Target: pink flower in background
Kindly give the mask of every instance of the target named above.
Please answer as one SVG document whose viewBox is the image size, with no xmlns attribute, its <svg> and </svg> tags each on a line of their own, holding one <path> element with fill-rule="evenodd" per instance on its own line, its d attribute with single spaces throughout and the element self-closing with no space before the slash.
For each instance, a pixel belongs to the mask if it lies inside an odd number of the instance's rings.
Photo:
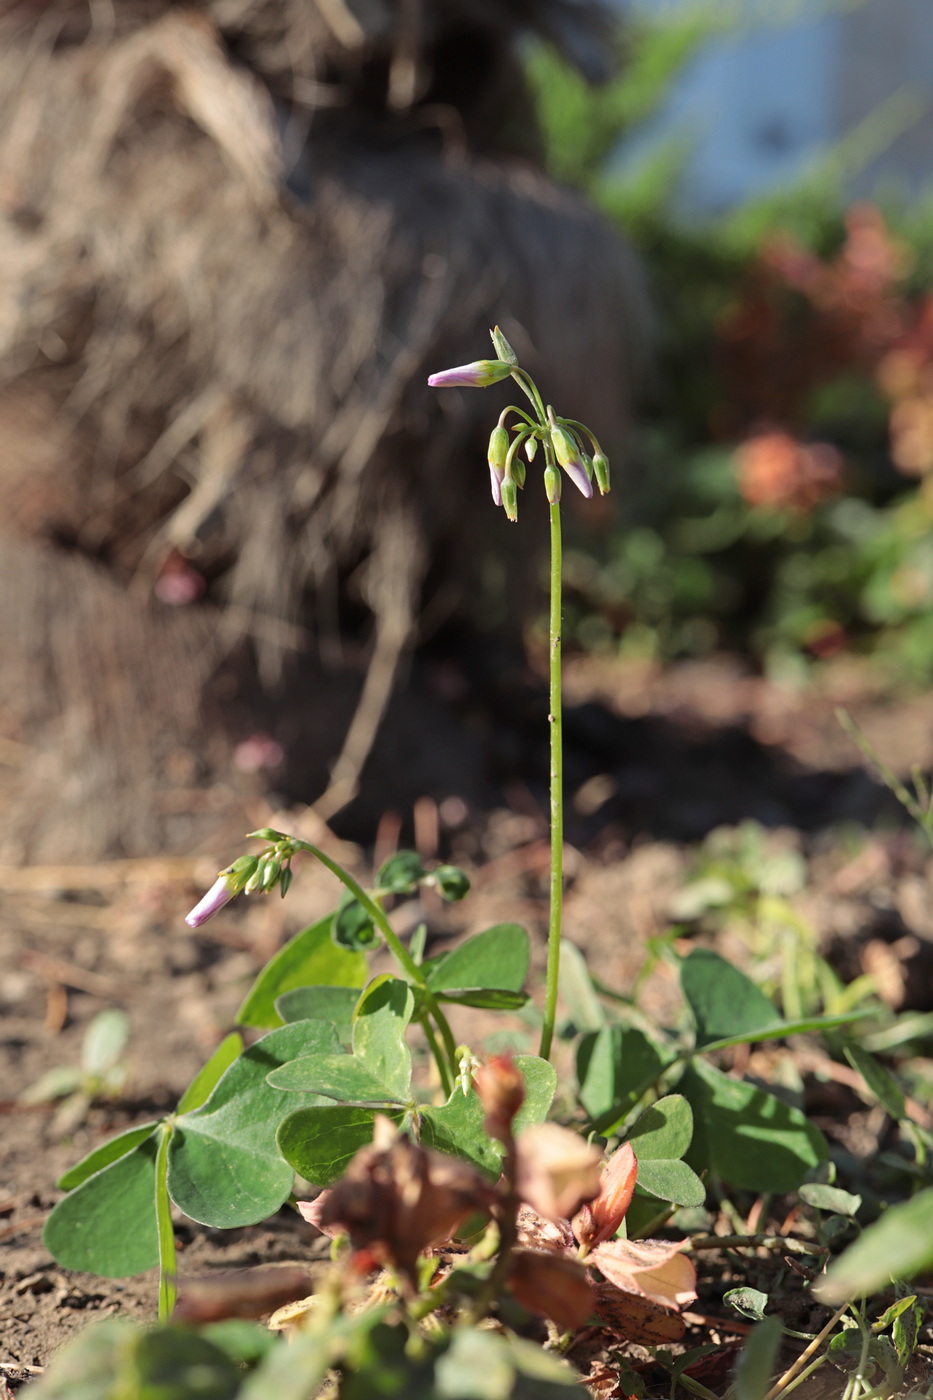
<svg viewBox="0 0 933 1400">
<path fill-rule="evenodd" d="M 260 731 L 251 735 L 236 746 L 233 753 L 233 765 L 242 773 L 254 773 L 278 767 L 284 760 L 285 755 L 282 746 L 268 733 Z"/>
</svg>

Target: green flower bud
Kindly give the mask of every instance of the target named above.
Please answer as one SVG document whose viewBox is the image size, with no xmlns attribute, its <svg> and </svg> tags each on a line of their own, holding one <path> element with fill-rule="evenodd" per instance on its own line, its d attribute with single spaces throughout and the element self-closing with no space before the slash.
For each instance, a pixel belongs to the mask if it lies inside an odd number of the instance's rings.
<svg viewBox="0 0 933 1400">
<path fill-rule="evenodd" d="M 555 424 L 551 429 L 551 436 L 557 460 L 583 495 L 588 498 L 592 496 L 592 484 L 579 447 L 573 435 L 567 430 Z"/>
<path fill-rule="evenodd" d="M 553 426 L 551 430 L 551 436 L 558 463 L 565 468 L 574 463 L 578 462 L 580 458 L 580 450 L 574 437 L 568 430 L 559 426 Z"/>
<path fill-rule="evenodd" d="M 610 489 L 609 463 L 604 453 L 600 450 L 594 454 L 593 463 L 595 478 L 601 494 L 606 495 Z"/>
<path fill-rule="evenodd" d="M 524 450 L 526 458 L 529 463 L 533 463 L 538 447 L 538 439 L 533 434 L 524 441 Z"/>
<path fill-rule="evenodd" d="M 495 469 L 499 474 L 504 469 L 510 443 L 508 432 L 504 426 L 497 424 L 490 434 L 487 456 L 488 463 L 491 469 Z"/>
<path fill-rule="evenodd" d="M 244 892 L 248 894 L 254 893 L 261 888 L 265 877 L 268 866 L 268 861 L 264 859 L 260 859 L 257 863 L 256 868 L 250 876 L 243 888 Z"/>
<path fill-rule="evenodd" d="M 228 882 L 234 893 L 239 893 L 245 889 L 254 876 L 259 864 L 259 856 L 244 856 L 239 858 L 220 874 L 227 878 Z"/>
<path fill-rule="evenodd" d="M 516 454 L 513 458 L 511 466 L 511 475 L 519 488 L 523 488 L 526 480 L 526 466 Z"/>
<path fill-rule="evenodd" d="M 268 892 L 274 887 L 278 880 L 281 873 L 281 862 L 271 857 L 266 864 L 261 883 L 261 888 L 264 892 Z"/>
<path fill-rule="evenodd" d="M 552 504 L 559 502 L 561 497 L 561 477 L 559 471 L 549 463 L 544 472 L 544 485 L 548 501 Z"/>
<path fill-rule="evenodd" d="M 290 867 L 287 866 L 282 869 L 279 880 L 280 896 L 284 899 L 293 878 L 293 874 Z"/>
<path fill-rule="evenodd" d="M 517 493 L 517 485 L 513 477 L 505 477 L 501 483 L 501 500 L 508 519 L 513 522 L 517 522 L 518 516 Z"/>
<path fill-rule="evenodd" d="M 584 451 L 581 454 L 581 458 L 589 480 L 592 481 L 594 473 L 594 467 L 592 458 Z"/>
<path fill-rule="evenodd" d="M 512 366 L 518 365 L 518 357 L 497 325 L 490 333 L 498 359 Z"/>
</svg>

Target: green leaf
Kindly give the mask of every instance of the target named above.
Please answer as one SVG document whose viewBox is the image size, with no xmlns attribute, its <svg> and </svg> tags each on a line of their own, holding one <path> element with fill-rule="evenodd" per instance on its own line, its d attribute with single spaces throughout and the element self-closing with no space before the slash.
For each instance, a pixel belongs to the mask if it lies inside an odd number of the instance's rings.
<svg viewBox="0 0 933 1400">
<path fill-rule="evenodd" d="M 447 955 L 433 963 L 427 975 L 428 984 L 433 991 L 476 988 L 496 988 L 520 992 L 527 976 L 530 956 L 529 938 L 526 930 L 517 924 L 502 923 L 474 935 Z"/>
<path fill-rule="evenodd" d="M 562 940 L 560 948 L 560 960 L 559 979 L 560 995 L 565 1008 L 579 1033 L 600 1031 L 606 1024 L 606 1013 L 596 994 L 585 959 L 580 949 L 567 940 Z"/>
<path fill-rule="evenodd" d="M 891 1325 L 903 1312 L 917 1304 L 917 1295 L 912 1294 L 899 1299 L 890 1305 L 872 1326 L 872 1332 L 881 1332 Z"/>
<path fill-rule="evenodd" d="M 126 1131 L 106 1141 L 70 1168 L 59 1178 L 57 1185 L 61 1190 L 70 1191 L 111 1163 L 126 1155 L 135 1147 L 150 1137 L 159 1124 L 153 1121 Z"/>
<path fill-rule="evenodd" d="M 657 1079 L 672 1057 L 667 1050 L 636 1029 L 611 1026 L 582 1037 L 577 1052 L 577 1071 L 580 1100 L 590 1117 L 598 1122 L 600 1131 L 608 1130 L 631 1110 L 645 1092 Z"/>
<path fill-rule="evenodd" d="M 924 1310 L 917 1302 L 916 1296 L 912 1295 L 910 1299 L 901 1300 L 912 1305 L 903 1309 L 893 1320 L 892 1338 L 897 1358 L 901 1366 L 905 1366 L 915 1349 L 919 1338 L 919 1332 L 924 1320 Z"/>
<path fill-rule="evenodd" d="M 87 1074 L 102 1075 L 117 1065 L 126 1046 L 129 1035 L 129 1020 L 125 1012 L 115 1009 L 100 1011 L 91 1021 L 83 1039 L 81 1055 L 82 1067 Z"/>
<path fill-rule="evenodd" d="M 355 896 L 348 892 L 343 895 L 333 916 L 331 931 L 331 937 L 334 943 L 343 949 L 358 952 L 370 950 L 378 945 L 380 938 L 369 914 Z"/>
<path fill-rule="evenodd" d="M 287 1345 L 278 1344 L 272 1348 L 259 1367 L 243 1380 L 238 1400 L 301 1400 L 311 1400 L 318 1394 L 325 1375 L 333 1363 L 329 1339 L 318 1334 L 306 1335 L 294 1332 Z"/>
<path fill-rule="evenodd" d="M 425 1145 L 468 1160 L 493 1179 L 497 1178 L 501 1169 L 502 1149 L 498 1143 L 490 1139 L 485 1129 L 485 1114 L 473 1087 L 466 1096 L 457 1086 L 446 1104 L 439 1106 L 427 1106 L 421 1109 L 422 1139 Z M 516 1135 L 526 1127 L 538 1124 L 545 1120 L 558 1085 L 556 1072 L 550 1064 L 537 1056 L 516 1056 L 515 1063 L 524 1080 L 525 1097 L 513 1125 Z"/>
<path fill-rule="evenodd" d="M 87 1178 L 59 1202 L 48 1217 L 43 1232 L 43 1244 L 64 1268 L 118 1278 L 140 1273 L 154 1266 L 159 1261 L 155 1209 L 155 1169 L 157 1141 L 151 1127 L 145 1139 Z"/>
<path fill-rule="evenodd" d="M 80 1086 L 83 1076 L 83 1070 L 76 1065 L 63 1065 L 53 1067 L 41 1074 L 39 1078 L 18 1096 L 18 1102 L 26 1107 L 48 1103 L 55 1099 L 71 1094 Z"/>
<path fill-rule="evenodd" d="M 438 1400 L 586 1400 L 587 1392 L 572 1369 L 539 1346 L 508 1333 L 503 1334 L 472 1328 L 461 1328 L 454 1331 L 451 1344 L 436 1362 L 434 1386 L 431 1393 Z"/>
<path fill-rule="evenodd" d="M 412 893 L 426 872 L 420 856 L 415 851 L 400 851 L 386 861 L 380 868 L 376 877 L 376 887 L 382 892 L 402 895 Z"/>
<path fill-rule="evenodd" d="M 768 1317 L 754 1326 L 748 1336 L 737 1363 L 734 1386 L 735 1400 L 763 1400 L 770 1388 L 772 1374 L 777 1364 L 783 1332 L 782 1325 L 778 1317 Z"/>
<path fill-rule="evenodd" d="M 702 1206 L 706 1199 L 706 1188 L 703 1182 L 685 1161 L 672 1159 L 643 1160 L 638 1158 L 638 1187 L 654 1196 L 681 1206 Z"/>
<path fill-rule="evenodd" d="M 232 1360 L 221 1350 L 193 1332 L 176 1328 L 160 1328 L 142 1334 L 136 1343 L 135 1354 L 137 1395 L 143 1400 L 161 1400 L 170 1396 L 172 1400 L 233 1400 L 239 1390 L 240 1372 Z"/>
<path fill-rule="evenodd" d="M 288 991 L 276 999 L 275 1006 L 277 1012 L 285 1023 L 306 1019 L 329 1021 L 334 1025 L 338 1039 L 342 1044 L 349 1045 L 351 1040 L 352 1017 L 360 994 L 357 988 L 326 986 L 305 986 Z"/>
<path fill-rule="evenodd" d="M 875 1057 L 858 1045 L 849 1044 L 844 1047 L 846 1056 L 853 1068 L 861 1075 L 872 1094 L 876 1097 L 887 1113 L 896 1121 L 903 1121 L 906 1115 L 904 1093 L 891 1074 Z"/>
<path fill-rule="evenodd" d="M 735 967 L 717 954 L 705 948 L 695 948 L 682 963 L 680 973 L 682 991 L 696 1022 L 696 1045 L 700 1048 L 725 1037 L 744 1035 L 775 1025 L 781 1019 L 773 1005 L 754 983 Z"/>
<path fill-rule="evenodd" d="M 485 1113 L 473 1087 L 465 1096 L 458 1085 L 452 1093 L 447 1103 L 440 1106 L 427 1106 L 421 1109 L 421 1140 L 424 1146 L 464 1159 L 475 1166 L 492 1180 L 497 1180 L 501 1173 L 502 1147 L 488 1136 L 484 1127 Z"/>
<path fill-rule="evenodd" d="M 640 1164 L 643 1160 L 678 1159 L 688 1150 L 693 1134 L 693 1113 L 688 1101 L 681 1094 L 672 1094 L 659 1099 L 640 1116 L 628 1136 Z"/>
<path fill-rule="evenodd" d="M 891 1279 L 908 1279 L 933 1266 L 933 1187 L 919 1193 L 909 1200 L 891 1207 L 832 1263 L 825 1277 L 813 1288 L 822 1300 L 832 1304 L 877 1292 L 888 1284 Z"/>
<path fill-rule="evenodd" d="M 127 1370 L 127 1362 L 132 1365 L 132 1352 L 141 1329 L 127 1318 L 109 1318 L 80 1330 L 68 1344 L 54 1354 L 45 1372 L 29 1385 L 29 1400 L 110 1400 L 115 1393 L 118 1372 Z"/>
<path fill-rule="evenodd" d="M 405 1033 L 413 1013 L 415 1001 L 411 986 L 399 979 L 384 975 L 370 982 L 359 1001 L 354 1014 L 352 1030 L 352 1049 L 374 1078 L 384 1085 L 400 1103 L 410 1100 L 411 1054 L 405 1039 Z"/>
<path fill-rule="evenodd" d="M 496 1010 L 519 1010 L 528 1000 L 528 996 L 525 992 L 494 988 L 469 988 L 467 989 L 436 993 L 436 997 L 439 1002 Z"/>
<path fill-rule="evenodd" d="M 807 1204 L 823 1211 L 831 1212 L 846 1216 L 854 1217 L 862 1204 L 861 1196 L 851 1194 L 841 1189 L 820 1183 L 806 1183 L 799 1188 L 800 1198 Z"/>
<path fill-rule="evenodd" d="M 524 1080 L 525 1096 L 521 1107 L 515 1117 L 513 1127 L 516 1134 L 526 1127 L 540 1124 L 544 1122 L 550 1109 L 557 1087 L 557 1075 L 553 1066 L 542 1058 L 530 1055 L 516 1055 L 514 1061 Z"/>
<path fill-rule="evenodd" d="M 801 1034 L 830 1031 L 864 1018 L 864 1010 L 852 1010 L 835 1014 L 807 1017 L 799 1020 L 789 1021 L 778 1020 L 772 1025 L 723 1037 L 703 1046 L 704 1053 L 710 1053 L 742 1044 L 779 1039 Z"/>
<path fill-rule="evenodd" d="M 679 1085 L 694 1112 L 694 1136 L 686 1159 L 697 1172 L 706 1168 L 730 1184 L 760 1193 L 793 1191 L 799 1186 L 810 1170 L 827 1158 L 827 1146 L 821 1133 L 797 1110 L 772 1095 L 745 1082 L 734 1080 L 699 1058 L 691 1063 Z"/>
<path fill-rule="evenodd" d="M 308 1092 L 343 1102 L 380 1106 L 389 1104 L 402 1105 L 407 1101 L 398 1097 L 370 1072 L 361 1059 L 351 1054 L 320 1054 L 301 1057 L 282 1066 L 267 1076 L 267 1082 L 274 1088 L 292 1091 Z"/>
<path fill-rule="evenodd" d="M 220 1350 L 237 1364 L 246 1367 L 255 1367 L 273 1348 L 281 1348 L 282 1344 L 276 1333 L 271 1331 L 260 1323 L 238 1318 L 227 1318 L 214 1323 L 202 1324 L 198 1329 L 198 1334 Z"/>
<path fill-rule="evenodd" d="M 177 1112 L 186 1113 L 199 1107 L 207 1100 L 220 1078 L 241 1053 L 243 1048 L 242 1037 L 236 1032 L 232 1032 L 221 1041 L 209 1059 L 191 1082 L 179 1101 Z"/>
<path fill-rule="evenodd" d="M 764 1312 L 769 1300 L 768 1294 L 750 1287 L 739 1287 L 724 1292 L 723 1301 L 734 1308 L 743 1315 L 757 1321 L 763 1320 Z"/>
<path fill-rule="evenodd" d="M 333 915 L 329 915 L 296 935 L 265 965 L 239 1009 L 236 1019 L 239 1024 L 271 1029 L 282 1024 L 282 1019 L 275 1008 L 275 1000 L 283 993 L 299 986 L 322 985 L 360 988 L 365 981 L 367 969 L 366 959 L 362 954 L 337 947 L 331 939 L 331 926 Z"/>
<path fill-rule="evenodd" d="M 306 1180 L 319 1187 L 329 1186 L 342 1175 L 356 1151 L 372 1142 L 375 1110 L 341 1105 L 301 1108 L 290 1114 L 281 1122 L 277 1135 L 278 1148 L 287 1163 Z M 388 1113 L 388 1118 L 399 1124 L 404 1116 L 400 1113 Z"/>
<path fill-rule="evenodd" d="M 169 1190 L 174 1201 L 187 1215 L 203 1224 L 222 1228 L 255 1223 L 275 1212 L 291 1191 L 292 1172 L 277 1150 L 275 1135 L 278 1123 L 297 1106 L 294 1094 L 271 1088 L 265 1077 L 277 1067 L 308 1052 L 340 1052 L 336 1035 L 330 1023 L 307 1021 L 289 1024 L 264 1036 L 246 1051 L 226 1070 L 203 1107 L 177 1117 L 169 1154 Z M 317 1102 L 316 1096 L 308 1095 L 309 1103 Z"/>
<path fill-rule="evenodd" d="M 433 870 L 425 881 L 426 885 L 436 888 L 444 900 L 448 902 L 457 902 L 463 899 L 470 891 L 470 880 L 463 870 L 451 865 L 442 865 Z"/>
</svg>

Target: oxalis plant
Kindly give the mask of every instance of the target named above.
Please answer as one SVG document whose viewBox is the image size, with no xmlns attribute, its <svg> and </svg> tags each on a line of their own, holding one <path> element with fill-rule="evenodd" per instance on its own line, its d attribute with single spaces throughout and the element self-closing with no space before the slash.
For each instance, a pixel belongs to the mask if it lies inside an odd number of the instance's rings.
<svg viewBox="0 0 933 1400">
<path fill-rule="evenodd" d="M 829 1209 L 827 1143 L 794 1102 L 720 1069 L 719 1055 L 730 1047 L 811 1032 L 840 1037 L 859 1011 L 786 1020 L 753 982 L 709 949 L 675 957 L 684 1011 L 672 1027 L 656 1028 L 629 999 L 596 988 L 577 949 L 561 945 L 563 829 L 561 705 L 561 485 L 565 474 L 586 497 L 609 486 L 607 459 L 589 428 L 554 414 L 498 329 L 491 333 L 497 357 L 432 375 L 431 387 L 482 387 L 512 378 L 531 406 L 504 408 L 490 436 L 488 457 L 493 500 L 514 521 L 529 465 L 541 461 L 550 517 L 550 902 L 545 993 L 540 1013 L 528 1001 L 529 937 L 510 922 L 476 933 L 451 951 L 431 953 L 424 925 L 405 944 L 391 925 L 392 902 L 428 886 L 450 901 L 468 895 L 468 877 L 453 865 L 426 868 L 417 854 L 403 851 L 384 863 L 367 889 L 315 844 L 265 827 L 249 835 L 262 846 L 228 866 L 186 920 L 197 928 L 237 895 L 287 893 L 296 857 L 318 859 L 344 887 L 335 912 L 297 934 L 263 968 L 238 1011 L 239 1026 L 263 1033 L 246 1049 L 239 1031 L 226 1037 L 168 1115 L 106 1141 L 65 1174 L 59 1184 L 67 1193 L 48 1217 L 44 1243 L 63 1266 L 116 1278 L 159 1268 L 159 1327 L 111 1321 L 81 1336 L 30 1393 L 41 1397 L 239 1397 L 243 1400 L 404 1395 L 470 1400 L 585 1395 L 579 1376 L 595 1337 L 631 1396 L 645 1391 L 624 1353 L 627 1342 L 648 1346 L 678 1385 L 711 1396 L 669 1349 L 685 1335 L 682 1310 L 696 1295 L 693 1255 L 721 1241 L 700 1229 L 657 1232 L 737 1190 L 770 1195 L 814 1183 L 813 1210 Z M 211 1228 L 256 1224 L 288 1204 L 332 1241 L 331 1264 L 315 1272 L 268 1269 L 213 1281 L 179 1278 L 173 1209 Z M 538 1054 L 487 1057 L 458 1041 L 449 1019 L 460 1005 L 540 1019 Z M 763 1400 L 781 1326 L 764 1317 L 749 1340 L 741 1400 Z M 782 1243 L 818 1271 L 828 1248 L 813 1230 Z M 576 1074 L 560 1091 L 550 1059 L 559 1033 Z M 378 948 L 391 953 L 395 971 L 370 977 L 367 955 Z M 729 1247 L 760 1248 L 765 1236 L 738 1232 Z M 559 983 L 568 1019 L 557 1025 Z M 270 1328 L 242 1320 L 272 1314 Z"/>
</svg>

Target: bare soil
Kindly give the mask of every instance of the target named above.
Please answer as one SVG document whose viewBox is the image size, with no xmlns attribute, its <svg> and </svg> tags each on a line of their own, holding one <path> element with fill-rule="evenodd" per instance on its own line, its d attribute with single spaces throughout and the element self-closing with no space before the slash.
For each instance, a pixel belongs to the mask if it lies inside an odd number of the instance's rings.
<svg viewBox="0 0 933 1400">
<path fill-rule="evenodd" d="M 475 884 L 468 901 L 451 909 L 411 904 L 396 914 L 401 931 L 426 917 L 438 939 L 450 939 L 502 919 L 520 920 L 532 930 L 536 960 L 532 986 L 541 987 L 546 898 L 545 699 L 530 675 L 486 716 L 484 745 L 497 804 L 482 811 L 454 789 L 396 815 L 388 792 L 374 847 L 364 851 L 325 831 L 308 808 L 277 812 L 261 801 L 217 801 L 217 830 L 209 846 L 180 857 L 98 865 L 0 870 L 0 1034 L 2 1157 L 0 1192 L 0 1396 L 22 1383 L 86 1322 L 114 1313 L 152 1317 L 157 1289 L 153 1274 L 119 1281 L 64 1272 L 41 1246 L 42 1223 L 60 1195 L 54 1183 L 63 1171 L 110 1134 L 167 1112 L 234 1019 L 237 1006 L 260 966 L 285 938 L 332 906 L 336 882 L 307 861 L 287 900 L 239 900 L 197 933 L 187 929 L 182 917 L 221 865 L 240 851 L 240 833 L 266 823 L 320 840 L 363 877 L 401 841 L 465 865 Z M 592 972 L 612 989 L 628 990 L 644 960 L 646 941 L 669 927 L 671 902 L 690 876 L 697 844 L 711 829 L 753 818 L 771 831 L 770 842 L 803 853 L 809 880 L 795 903 L 847 978 L 871 970 L 884 997 L 899 1009 L 933 1010 L 933 861 L 839 727 L 833 708 L 845 703 L 893 769 L 933 768 L 933 698 L 887 696 L 859 668 L 837 667 L 805 693 L 781 689 L 727 659 L 658 671 L 581 658 L 569 665 L 567 682 L 568 868 L 567 935 L 585 951 Z M 76 1061 L 89 1020 L 104 1007 L 123 1007 L 130 1017 L 130 1082 L 119 1103 L 94 1105 L 81 1125 L 62 1135 L 52 1106 L 24 1108 L 16 1098 L 47 1069 Z M 181 1275 L 310 1257 L 309 1228 L 289 1212 L 241 1231 L 215 1231 L 178 1219 Z M 819 1126 L 858 1156 L 878 1150 L 886 1124 L 848 1085 L 829 1076 L 812 1105 Z M 662 962 L 641 991 L 644 1012 L 664 1020 L 676 1010 L 677 991 Z M 709 1258 L 697 1316 L 723 1317 L 724 1265 Z M 454 1031 L 478 1046 L 489 1024 L 482 1013 L 464 1012 Z M 447 671 L 433 676 L 434 703 L 462 693 Z M 789 1324 L 805 1331 L 815 1324 L 800 1288 L 798 1317 Z M 724 931 L 723 952 L 742 960 L 741 940 Z M 767 1290 L 770 1262 L 742 1282 Z M 476 724 L 462 714 L 469 752 L 476 752 Z"/>
</svg>

